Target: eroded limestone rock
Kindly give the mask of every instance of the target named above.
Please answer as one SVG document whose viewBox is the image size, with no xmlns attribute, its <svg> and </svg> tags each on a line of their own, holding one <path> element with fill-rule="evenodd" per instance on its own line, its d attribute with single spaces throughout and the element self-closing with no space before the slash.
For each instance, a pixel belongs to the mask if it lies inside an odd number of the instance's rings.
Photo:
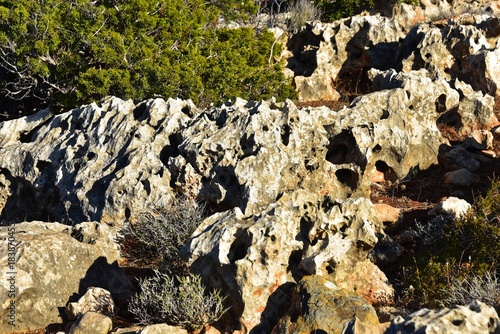
<svg viewBox="0 0 500 334">
<path fill-rule="evenodd" d="M 336 334 L 346 333 L 364 333 L 362 329 L 367 330 L 371 333 L 384 333 L 378 321 L 377 315 L 373 307 L 360 297 L 348 293 L 344 290 L 336 287 L 335 284 L 322 277 L 314 276 L 308 276 L 299 282 L 294 290 L 290 308 L 285 316 L 279 320 L 272 333 L 274 334 L 289 333 L 305 333 L 316 332 Z M 356 326 L 358 330 L 354 330 Z"/>
<path fill-rule="evenodd" d="M 111 318 L 107 316 L 100 313 L 94 312 L 86 312 L 80 319 L 73 324 L 68 334 L 106 334 L 111 331 L 113 326 Z"/>
<path fill-rule="evenodd" d="M 15 326 L 11 327 L 8 323 L 8 318 L 3 315 L 0 320 L 0 332 L 21 331 L 44 328 L 50 324 L 62 322 L 60 309 L 64 309 L 67 303 L 77 296 L 83 295 L 89 286 L 99 286 L 108 290 L 113 294 L 126 290 L 131 289 L 131 283 L 123 276 L 116 263 L 119 257 L 117 246 L 111 247 L 109 241 L 105 240 L 107 226 L 91 223 L 95 229 L 103 231 L 100 238 L 94 239 L 92 243 L 78 241 L 72 227 L 57 223 L 27 222 L 7 227 L 0 227 L 0 239 L 7 245 L 9 233 L 14 230 L 13 241 L 15 245 L 15 256 L 16 262 L 9 261 L 9 247 L 0 247 L 0 263 L 3 268 L 9 268 L 12 264 L 15 292 L 13 299 L 9 297 L 10 284 L 5 279 L 0 289 L 0 305 L 2 305 L 2 314 L 7 311 L 10 300 L 14 301 L 16 306 L 16 317 Z"/>
<path fill-rule="evenodd" d="M 112 297 L 110 292 L 104 289 L 100 288 L 93 287 L 89 287 L 85 295 L 80 298 L 77 302 L 73 302 L 69 303 L 66 307 L 66 313 L 71 321 L 72 320 L 79 318 L 87 312 L 96 312 L 111 317 L 115 315 L 116 311 L 115 304 Z"/>
<path fill-rule="evenodd" d="M 500 320 L 494 308 L 476 300 L 472 302 L 467 306 L 457 306 L 451 309 L 433 310 L 423 309 L 404 317 L 398 316 L 393 320 L 391 325 L 385 333 L 388 334 L 399 334 L 422 333 L 428 334 L 447 333 L 453 334 L 470 333 L 496 333 L 500 332 Z"/>
</svg>

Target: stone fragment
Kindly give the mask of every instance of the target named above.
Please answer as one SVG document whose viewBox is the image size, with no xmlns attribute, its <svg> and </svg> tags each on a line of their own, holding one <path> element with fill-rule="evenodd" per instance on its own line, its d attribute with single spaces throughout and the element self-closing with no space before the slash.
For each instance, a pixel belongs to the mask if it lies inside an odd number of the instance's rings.
<svg viewBox="0 0 500 334">
<path fill-rule="evenodd" d="M 404 248 L 387 235 L 385 235 L 381 238 L 380 238 L 372 253 L 374 261 L 378 266 L 382 268 L 386 268 L 391 265 L 397 264 L 401 259 L 404 252 Z"/>
<path fill-rule="evenodd" d="M 444 182 L 447 184 L 452 184 L 460 186 L 470 187 L 471 185 L 480 181 L 480 177 L 477 175 L 464 168 L 448 172 L 444 176 Z"/>
<path fill-rule="evenodd" d="M 460 218 L 466 214 L 471 207 L 471 205 L 466 201 L 462 199 L 455 197 L 449 197 L 442 201 L 438 204 L 427 213 L 430 215 L 443 214 L 441 213 L 450 214 L 456 219 Z"/>
<path fill-rule="evenodd" d="M 347 329 L 356 325 L 360 328 L 369 329 L 371 333 L 377 333 L 377 330 L 380 326 L 376 312 L 364 299 L 357 296 L 354 296 L 339 288 L 325 278 L 314 275 L 304 277 L 294 289 L 290 307 L 286 315 L 279 320 L 272 333 L 274 334 L 287 333 L 305 333 L 318 332 L 336 334 L 344 333 Z"/>
<path fill-rule="evenodd" d="M 452 334 L 475 333 L 500 333 L 500 320 L 497 313 L 494 308 L 476 300 L 465 306 L 457 306 L 451 309 L 446 308 L 439 310 L 422 309 L 405 317 L 399 316 L 392 321 L 390 326 L 385 333 L 388 334 L 409 334 L 414 333 L 431 334 L 446 333 Z"/>
<path fill-rule="evenodd" d="M 445 168 L 446 169 L 452 171 L 460 169 L 465 169 L 470 172 L 474 172 L 480 168 L 480 162 L 476 158 L 474 154 L 468 151 L 462 146 L 456 146 L 449 151 L 443 154 L 441 161 Z"/>
<path fill-rule="evenodd" d="M 113 326 L 111 318 L 107 316 L 100 313 L 94 312 L 87 312 L 78 320 L 73 324 L 68 334 L 107 334 L 111 331 Z"/>
<path fill-rule="evenodd" d="M 87 312 L 93 312 L 100 313 L 107 316 L 112 318 L 116 312 L 115 305 L 110 292 L 104 289 L 100 288 L 93 287 L 89 287 L 86 293 L 76 302 L 69 303 L 66 307 L 66 313 L 71 321 L 80 317 Z"/>
<path fill-rule="evenodd" d="M 463 141 L 462 146 L 467 149 L 484 150 L 490 150 L 493 146 L 493 135 L 491 131 L 481 130 L 475 130 Z"/>
<path fill-rule="evenodd" d="M 396 208 L 390 205 L 382 203 L 375 203 L 374 206 L 377 212 L 380 221 L 381 221 L 390 225 L 394 224 L 398 222 L 399 222 L 402 217 L 402 210 L 398 208 Z"/>
</svg>

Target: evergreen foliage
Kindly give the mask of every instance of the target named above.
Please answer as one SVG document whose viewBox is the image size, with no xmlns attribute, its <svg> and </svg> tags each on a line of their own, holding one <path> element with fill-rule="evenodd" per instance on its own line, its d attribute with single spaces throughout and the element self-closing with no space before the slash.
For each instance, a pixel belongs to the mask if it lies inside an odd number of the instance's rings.
<svg viewBox="0 0 500 334">
<path fill-rule="evenodd" d="M 281 67 L 274 57 L 280 51 L 278 47 L 272 48 L 274 36 L 266 31 L 257 32 L 250 28 L 234 29 L 216 29 L 217 20 L 226 1 L 182 0 L 96 0 L 8 0 L 0 2 L 0 101 L 4 107 L 3 113 L 13 114 L 15 110 L 30 113 L 35 108 L 48 106 L 65 109 L 98 100 L 107 95 L 114 95 L 125 99 L 142 100 L 155 96 L 189 98 L 202 107 L 212 102 L 218 104 L 237 96 L 252 99 L 266 98 L 272 95 L 282 98 L 294 97 L 293 87 L 285 82 Z M 230 16 L 242 8 L 249 13 L 255 11 L 255 2 L 248 0 L 228 7 L 225 13 Z"/>
</svg>

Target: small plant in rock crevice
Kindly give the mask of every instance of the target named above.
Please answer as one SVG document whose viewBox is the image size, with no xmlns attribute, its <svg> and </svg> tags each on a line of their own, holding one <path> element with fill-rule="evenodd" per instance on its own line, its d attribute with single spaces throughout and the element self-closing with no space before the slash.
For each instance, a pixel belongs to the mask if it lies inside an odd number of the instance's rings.
<svg viewBox="0 0 500 334">
<path fill-rule="evenodd" d="M 206 289 L 203 285 L 199 276 L 191 274 L 182 277 L 174 276 L 156 271 L 153 277 L 146 278 L 139 283 L 141 291 L 130 300 L 129 307 L 129 311 L 134 314 L 140 324 L 147 325 L 158 323 L 167 323 L 172 325 L 181 326 L 189 330 L 196 330 L 202 328 L 205 324 L 217 321 L 228 309 L 224 307 L 223 303 L 225 298 L 217 290 L 206 293 Z"/>
<path fill-rule="evenodd" d="M 474 299 L 478 299 L 499 309 L 500 285 L 497 277 L 499 269 L 497 262 L 500 257 L 500 178 L 492 181 L 490 189 L 485 195 L 477 199 L 472 209 L 463 217 L 455 221 L 449 218 L 438 217 L 430 221 L 427 226 L 417 226 L 416 231 L 421 238 L 421 246 L 410 261 L 405 265 L 401 273 L 404 287 L 400 301 L 411 308 L 453 306 L 457 304 L 465 304 Z"/>
<path fill-rule="evenodd" d="M 181 326 L 189 330 L 198 330 L 206 324 L 217 321 L 228 309 L 224 306 L 224 298 L 218 290 L 209 290 L 203 285 L 201 277 L 190 272 L 186 265 L 179 256 L 179 251 L 188 241 L 195 230 L 203 220 L 204 206 L 188 198 L 177 198 L 168 206 L 163 206 L 139 215 L 138 222 L 129 226 L 124 233 L 126 237 L 135 239 L 135 245 L 143 249 L 137 253 L 146 256 L 154 253 L 161 255 L 160 270 L 155 270 L 153 275 L 139 280 L 139 291 L 129 302 L 129 310 L 140 324 L 147 325 L 158 323 L 165 323 L 177 326 Z"/>
</svg>

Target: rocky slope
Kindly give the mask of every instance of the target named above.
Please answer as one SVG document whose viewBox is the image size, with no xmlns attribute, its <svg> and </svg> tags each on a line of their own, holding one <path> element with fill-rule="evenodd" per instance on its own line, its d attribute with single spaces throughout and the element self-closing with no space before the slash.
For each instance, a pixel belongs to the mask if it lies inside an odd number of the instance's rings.
<svg viewBox="0 0 500 334">
<path fill-rule="evenodd" d="M 298 107 L 291 101 L 237 101 L 202 111 L 189 101 L 154 99 L 135 104 L 112 97 L 56 116 L 46 109 L 33 116 L 0 123 L 0 206 L 2 225 L 38 220 L 75 224 L 92 221 L 97 232 L 134 222 L 140 213 L 169 203 L 178 193 L 207 203 L 210 214 L 203 222 L 181 253 L 193 271 L 201 274 L 207 284 L 227 292 L 231 306 L 228 316 L 230 328 L 253 333 L 278 333 L 309 330 L 321 322 L 313 316 L 331 318 L 327 309 L 323 316 L 296 306 L 307 296 L 323 304 L 322 293 L 332 294 L 345 305 L 337 323 L 330 323 L 326 332 L 339 333 L 349 326 L 362 333 L 364 328 L 379 327 L 373 306 L 390 304 L 395 294 L 384 274 L 368 256 L 383 236 L 387 213 L 371 202 L 373 183 L 397 182 L 440 163 L 450 170 L 476 171 L 485 160 L 494 164 L 493 138 L 498 138 L 498 123 L 493 104 L 498 95 L 500 18 L 486 14 L 462 16 L 445 22 L 418 25 L 407 32 L 397 20 L 374 16 L 360 16 L 332 23 L 311 25 L 289 40 L 288 64 L 302 99 L 335 99 L 346 92 L 337 87 L 356 87 L 361 95 L 344 108 Z M 94 259 L 109 254 L 109 263 L 117 259 L 111 238 L 86 228 L 80 241 L 74 227 L 65 232 L 61 225 L 40 225 L 51 232 L 38 233 L 39 223 L 22 223 L 17 231 L 34 231 L 19 235 L 19 267 L 24 283 L 16 295 L 20 314 L 16 329 L 33 329 L 63 320 L 55 311 L 40 320 L 25 319 L 23 305 L 34 303 L 47 312 L 46 286 L 36 283 L 60 270 L 69 253 L 80 266 L 69 283 L 51 281 L 46 284 L 65 286 L 54 293 L 52 308 L 64 307 L 72 293 L 83 294 L 76 280 L 84 278 Z M 454 148 L 438 129 L 444 125 L 455 128 L 463 137 L 472 134 L 470 144 Z M 53 254 L 39 264 L 44 270 L 29 270 L 42 254 Z M 38 249 L 36 238 L 50 240 L 51 250 Z M 1 305 L 7 305 L 8 286 L 3 286 Z M 401 318 L 390 327 L 407 326 Z M 128 283 L 124 280 L 120 291 L 129 291 Z M 7 227 L 2 227 L 3 239 L 8 239 Z M 354 321 L 342 313 L 356 314 Z M 8 252 L 0 258 L 8 264 Z M 1 330 L 8 328 L 3 316 Z M 484 141 L 476 130 L 483 129 Z M 83 252 L 91 257 L 77 257 Z"/>
</svg>

